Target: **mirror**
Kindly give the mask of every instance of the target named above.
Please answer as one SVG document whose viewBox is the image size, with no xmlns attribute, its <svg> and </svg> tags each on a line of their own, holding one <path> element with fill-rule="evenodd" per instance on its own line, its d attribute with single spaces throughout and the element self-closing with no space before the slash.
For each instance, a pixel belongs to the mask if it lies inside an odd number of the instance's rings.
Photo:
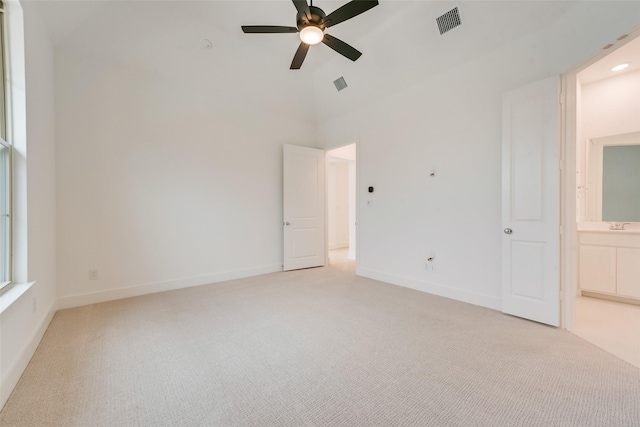
<svg viewBox="0 0 640 427">
<path fill-rule="evenodd" d="M 587 174 L 587 221 L 626 222 L 640 222 L 640 132 L 631 133 L 591 139 L 587 144 L 588 169 Z"/>
</svg>

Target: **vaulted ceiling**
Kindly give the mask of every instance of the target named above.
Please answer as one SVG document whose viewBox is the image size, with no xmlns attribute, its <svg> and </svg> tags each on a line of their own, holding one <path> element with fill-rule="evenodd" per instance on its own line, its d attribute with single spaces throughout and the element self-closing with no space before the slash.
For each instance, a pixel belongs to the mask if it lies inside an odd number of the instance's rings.
<svg viewBox="0 0 640 427">
<path fill-rule="evenodd" d="M 259 75 L 261 84 L 272 81 L 278 92 L 266 92 L 266 96 L 279 97 L 315 120 L 325 120 L 372 99 L 418 82 L 531 34 L 542 32 L 562 19 L 577 3 L 570 1 L 472 1 L 457 2 L 381 0 L 380 5 L 353 19 L 330 28 L 327 32 L 351 44 L 364 54 L 355 64 L 323 45 L 312 46 L 301 71 L 288 70 L 299 41 L 297 34 L 243 34 L 240 25 L 295 25 L 295 8 L 290 0 L 232 1 L 68 1 L 44 0 L 38 2 L 53 43 L 58 51 L 75 50 L 91 56 L 93 51 L 103 60 L 132 61 L 149 56 L 155 57 L 155 66 L 167 73 L 181 71 L 195 78 L 227 79 L 229 85 L 248 85 Z M 457 5 L 463 25 L 441 36 L 438 31 L 435 19 Z M 201 66 L 207 68 L 192 72 L 180 66 L 184 52 L 198 52 L 211 58 Z M 329 13 L 348 1 L 318 0 L 313 3 Z M 343 75 L 351 88 L 338 94 L 331 82 Z M 202 39 L 211 40 L 212 46 L 209 50 L 203 46 Z"/>
<path fill-rule="evenodd" d="M 290 0 L 232 1 L 195 1 L 177 0 L 169 2 L 161 1 L 79 1 L 37 0 L 53 43 L 58 47 L 74 42 L 74 37 L 81 37 L 107 16 L 112 18 L 113 30 L 103 35 L 106 40 L 121 30 L 123 25 L 135 25 L 137 21 L 140 25 L 142 38 L 154 35 L 144 33 L 145 21 L 154 19 L 155 14 L 153 9 L 162 10 L 172 3 L 176 19 L 173 26 L 184 25 L 182 32 L 190 37 L 193 44 L 198 45 L 203 37 L 214 41 L 214 50 L 218 43 L 225 43 L 233 46 L 240 62 L 250 66 L 260 66 L 251 60 L 256 50 L 263 52 L 280 65 L 283 73 L 289 73 L 288 67 L 300 41 L 296 34 L 248 35 L 241 32 L 240 25 L 274 25 L 295 26 L 296 9 Z M 347 23 L 336 25 L 327 32 L 353 44 L 412 3 L 405 1 L 383 1 L 379 6 Z M 325 46 L 318 46 L 310 51 L 302 71 L 307 72 L 312 71 L 337 54 Z M 322 0 L 314 3 L 329 13 L 348 1 Z"/>
</svg>

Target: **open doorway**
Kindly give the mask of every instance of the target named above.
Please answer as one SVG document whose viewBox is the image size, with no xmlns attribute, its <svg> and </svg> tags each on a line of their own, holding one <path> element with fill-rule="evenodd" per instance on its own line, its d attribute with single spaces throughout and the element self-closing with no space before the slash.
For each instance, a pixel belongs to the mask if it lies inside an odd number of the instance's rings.
<svg viewBox="0 0 640 427">
<path fill-rule="evenodd" d="M 327 192 L 327 244 L 329 265 L 348 271 L 355 272 L 356 246 L 356 144 L 352 143 L 326 152 Z"/>
<path fill-rule="evenodd" d="M 566 133 L 567 170 L 565 176 L 567 200 L 564 255 L 566 261 L 565 324 L 572 332 L 620 358 L 640 367 L 640 248 L 640 61 L 640 31 L 627 36 L 623 36 L 604 53 L 564 76 L 567 92 Z"/>
</svg>

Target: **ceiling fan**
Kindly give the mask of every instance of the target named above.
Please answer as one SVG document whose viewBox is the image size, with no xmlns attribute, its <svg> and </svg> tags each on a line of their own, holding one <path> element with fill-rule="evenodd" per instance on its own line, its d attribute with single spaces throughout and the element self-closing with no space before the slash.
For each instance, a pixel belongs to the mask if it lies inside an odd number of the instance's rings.
<svg viewBox="0 0 640 427">
<path fill-rule="evenodd" d="M 354 62 L 363 54 L 340 39 L 324 33 L 325 29 L 350 19 L 378 5 L 379 1 L 353 0 L 327 15 L 320 8 L 313 6 L 313 0 L 309 6 L 306 0 L 292 0 L 298 12 L 296 16 L 297 27 L 277 26 L 242 26 L 243 33 L 300 33 L 301 42 L 294 56 L 290 69 L 300 69 L 310 46 L 321 42 Z"/>
</svg>

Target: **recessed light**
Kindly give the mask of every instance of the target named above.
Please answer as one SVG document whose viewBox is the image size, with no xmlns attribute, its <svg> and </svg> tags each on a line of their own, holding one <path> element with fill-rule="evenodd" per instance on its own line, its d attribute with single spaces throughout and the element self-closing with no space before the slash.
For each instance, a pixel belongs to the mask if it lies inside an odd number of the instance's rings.
<svg viewBox="0 0 640 427">
<path fill-rule="evenodd" d="M 612 68 L 612 71 L 619 71 L 624 69 L 628 67 L 629 65 L 628 63 L 624 63 L 616 66 Z"/>
</svg>

